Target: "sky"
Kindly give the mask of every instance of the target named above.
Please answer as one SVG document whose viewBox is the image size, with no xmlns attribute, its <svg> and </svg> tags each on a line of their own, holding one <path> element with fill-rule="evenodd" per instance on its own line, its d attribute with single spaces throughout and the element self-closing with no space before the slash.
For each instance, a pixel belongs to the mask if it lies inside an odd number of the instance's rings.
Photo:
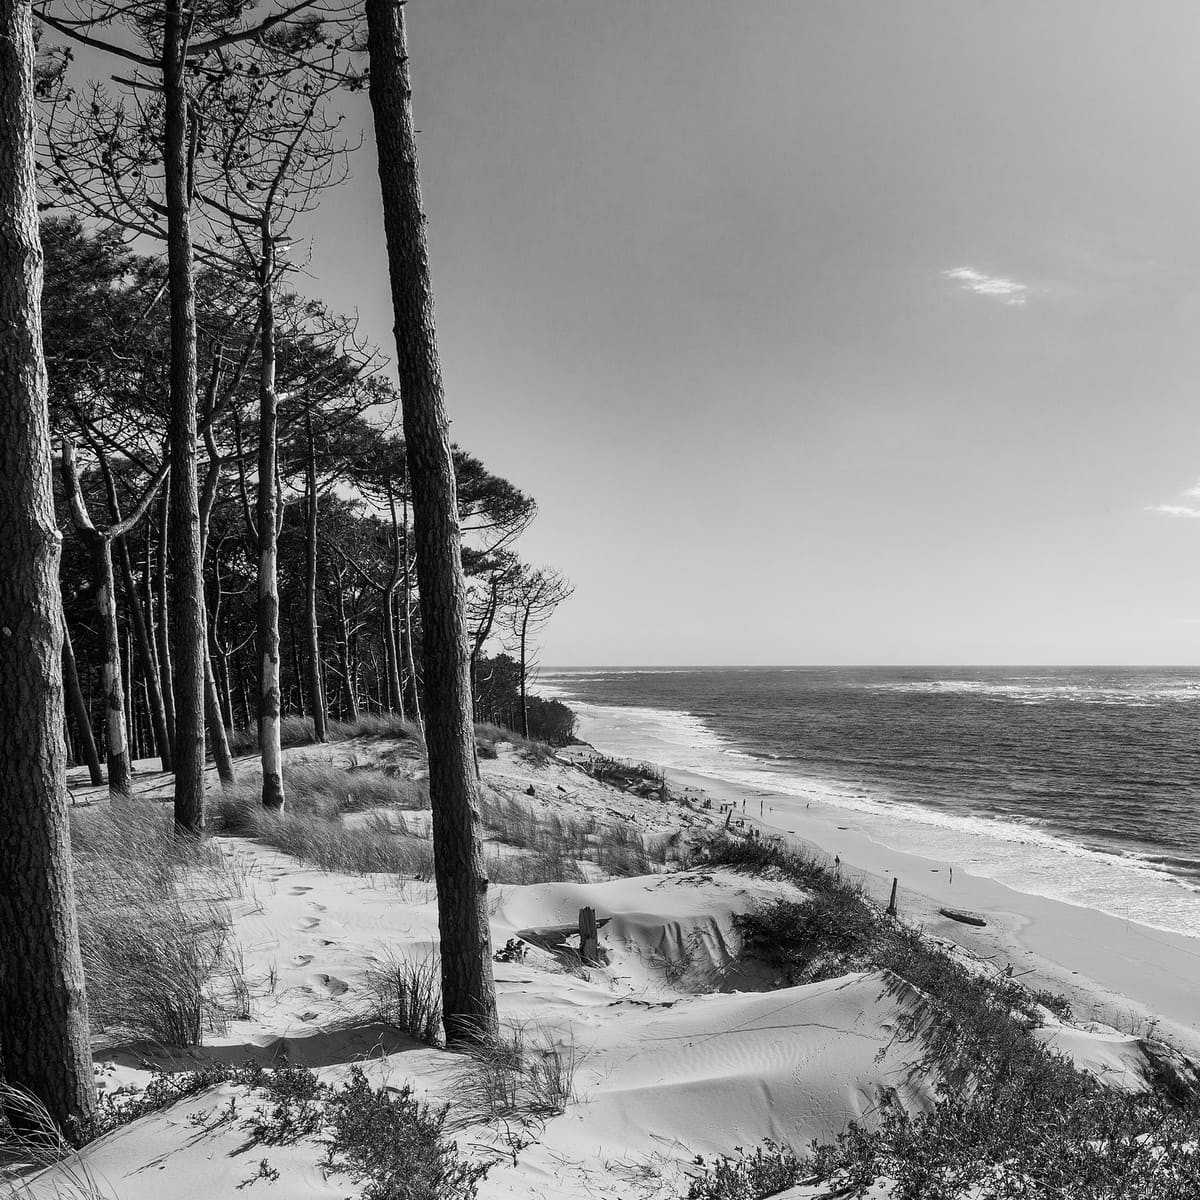
<svg viewBox="0 0 1200 1200">
<path fill-rule="evenodd" d="M 525 559 L 558 567 L 576 588 L 543 633 L 542 662 L 552 665 L 890 663 L 1200 663 L 1200 6 L 1192 0 L 905 0 L 904 4 L 846 0 L 409 0 L 409 47 L 446 398 L 456 440 L 537 499 L 541 513 L 518 547 Z M 364 330 L 386 347 L 392 330 L 374 163 L 368 146 L 355 157 L 352 180 L 313 217 L 309 291 L 361 316 Z M 347 108 L 351 122 L 366 116 L 362 98 Z"/>
</svg>

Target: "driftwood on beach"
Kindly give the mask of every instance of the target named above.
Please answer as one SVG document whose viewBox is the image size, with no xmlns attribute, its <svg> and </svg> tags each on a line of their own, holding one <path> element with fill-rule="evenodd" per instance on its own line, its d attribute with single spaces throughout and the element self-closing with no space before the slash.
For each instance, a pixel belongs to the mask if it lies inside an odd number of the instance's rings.
<svg viewBox="0 0 1200 1200">
<path fill-rule="evenodd" d="M 943 907 L 938 910 L 941 915 L 958 922 L 972 926 L 983 927 L 987 925 L 987 921 L 981 914 L 961 910 Z"/>
</svg>

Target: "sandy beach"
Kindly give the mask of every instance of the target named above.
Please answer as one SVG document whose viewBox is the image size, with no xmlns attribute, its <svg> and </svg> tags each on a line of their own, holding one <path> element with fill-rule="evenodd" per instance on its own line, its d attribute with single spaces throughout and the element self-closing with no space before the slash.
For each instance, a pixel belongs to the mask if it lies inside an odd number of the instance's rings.
<svg viewBox="0 0 1200 1200">
<path fill-rule="evenodd" d="M 993 880 L 972 875 L 948 863 L 889 848 L 864 832 L 854 813 L 817 803 L 803 804 L 784 794 L 748 789 L 696 773 L 673 770 L 667 773 L 676 786 L 702 791 L 717 804 L 733 802 L 740 816 L 744 799 L 746 824 L 760 829 L 764 836 L 780 835 L 840 861 L 844 872 L 862 879 L 872 897 L 886 905 L 893 878 L 899 879 L 899 912 L 934 933 L 1013 968 L 1014 974 L 1071 997 L 1076 1013 L 1141 1033 L 1157 1018 L 1159 1031 L 1193 1054 L 1200 1050 L 1200 940 L 1149 928 L 1090 909 L 1015 890 Z M 981 913 L 989 923 L 982 928 L 961 924 L 938 913 L 943 906 Z"/>
<path fill-rule="evenodd" d="M 1148 926 L 1088 907 L 1021 890 L 964 869 L 960 864 L 889 846 L 887 824 L 878 816 L 773 789 L 765 772 L 757 786 L 667 764 L 665 770 L 674 787 L 697 798 L 708 797 L 716 808 L 733 803 L 737 816 L 766 837 L 778 836 L 841 862 L 842 872 L 861 879 L 875 901 L 887 904 L 893 879 L 898 879 L 898 906 L 901 914 L 935 934 L 990 959 L 1027 983 L 1069 996 L 1078 1017 L 1091 1018 L 1142 1035 L 1152 1028 L 1192 1054 L 1200 1053 L 1200 939 Z M 644 715 L 579 704 L 579 736 L 606 753 L 654 760 L 654 734 L 641 746 Z M 944 918 L 942 907 L 981 913 L 988 923 L 982 928 Z M 896 841 L 913 842 L 913 827 L 896 825 Z M 672 744 L 670 761 L 676 763 L 687 753 Z M 1065 858 L 1061 869 L 1070 871 L 1072 863 Z"/>
</svg>

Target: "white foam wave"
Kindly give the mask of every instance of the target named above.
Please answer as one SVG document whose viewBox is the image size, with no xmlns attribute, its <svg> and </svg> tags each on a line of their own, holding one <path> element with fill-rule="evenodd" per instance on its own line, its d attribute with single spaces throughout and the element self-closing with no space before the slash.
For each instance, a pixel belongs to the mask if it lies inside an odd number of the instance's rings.
<svg viewBox="0 0 1200 1200">
<path fill-rule="evenodd" d="M 1200 682 L 1187 682 L 1149 687 L 1070 683 L 1050 679 L 1005 681 L 960 679 L 937 679 L 933 680 L 874 681 L 857 685 L 865 691 L 926 695 L 969 695 L 979 699 L 1030 705 L 1042 705 L 1066 702 L 1119 707 L 1153 707 L 1168 703 L 1187 703 L 1200 701 Z"/>
<path fill-rule="evenodd" d="M 869 837 L 895 850 L 939 858 L 1022 891 L 1097 910 L 1166 931 L 1200 937 L 1200 892 L 1164 867 L 1135 855 L 1090 848 L 1047 829 L 1039 818 L 1007 819 L 971 815 L 894 799 L 882 789 L 799 773 L 791 765 L 746 754 L 696 716 L 675 710 L 590 704 L 576 700 L 567 687 L 541 685 L 539 689 L 568 701 L 580 717 L 580 736 L 605 752 L 628 758 L 649 760 L 665 768 L 690 771 L 726 783 L 809 803 L 825 804 L 856 813 Z"/>
</svg>

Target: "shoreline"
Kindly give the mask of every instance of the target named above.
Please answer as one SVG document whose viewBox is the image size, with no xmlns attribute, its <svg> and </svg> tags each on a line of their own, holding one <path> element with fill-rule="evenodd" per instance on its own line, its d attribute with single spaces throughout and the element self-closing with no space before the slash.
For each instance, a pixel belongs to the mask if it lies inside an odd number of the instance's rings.
<svg viewBox="0 0 1200 1200">
<path fill-rule="evenodd" d="M 1192 1056 L 1200 1055 L 1200 939 L 1158 929 L 1091 908 L 1019 890 L 949 862 L 910 851 L 889 848 L 867 829 L 855 811 L 773 790 L 765 777 L 760 785 L 736 783 L 693 769 L 663 764 L 666 777 L 678 789 L 723 803 L 745 804 L 745 824 L 840 862 L 842 871 L 861 879 L 871 898 L 886 906 L 894 878 L 898 879 L 899 913 L 936 937 L 954 942 L 1029 983 L 1070 997 L 1077 1020 L 1095 1020 L 1141 1036 L 1156 1032 Z M 601 751 L 629 758 L 629 745 L 605 744 L 605 730 L 581 728 L 578 734 Z M 986 927 L 969 926 L 940 915 L 942 907 L 970 910 L 986 917 Z M 652 752 L 639 756 L 655 762 Z"/>
</svg>

